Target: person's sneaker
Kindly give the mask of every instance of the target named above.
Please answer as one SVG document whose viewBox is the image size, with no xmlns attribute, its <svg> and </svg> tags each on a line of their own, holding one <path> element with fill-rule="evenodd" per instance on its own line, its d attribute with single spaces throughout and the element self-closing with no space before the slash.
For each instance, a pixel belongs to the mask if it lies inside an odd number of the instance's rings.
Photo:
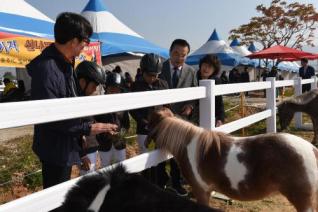
<svg viewBox="0 0 318 212">
<path fill-rule="evenodd" d="M 166 186 L 165 189 L 169 191 L 169 190 L 175 193 L 179 196 L 183 197 L 187 197 L 188 195 L 188 193 L 186 189 L 185 189 L 181 186 L 171 187 L 173 186 Z"/>
</svg>

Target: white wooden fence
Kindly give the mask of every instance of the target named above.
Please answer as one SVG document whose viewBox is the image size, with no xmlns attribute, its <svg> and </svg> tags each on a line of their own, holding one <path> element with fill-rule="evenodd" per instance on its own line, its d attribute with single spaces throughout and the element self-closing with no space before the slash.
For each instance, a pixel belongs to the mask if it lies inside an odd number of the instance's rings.
<svg viewBox="0 0 318 212">
<path fill-rule="evenodd" d="M 317 79 L 301 80 L 277 81 L 273 78 L 268 78 L 267 82 L 258 82 L 220 85 L 215 85 L 215 81 L 205 80 L 200 81 L 200 87 L 147 92 L 119 94 L 99 96 L 57 99 L 33 101 L 13 103 L 4 103 L 0 104 L 0 129 L 43 123 L 74 118 L 114 112 L 170 103 L 199 99 L 200 101 L 200 125 L 207 129 L 214 129 L 228 133 L 232 132 L 267 118 L 267 132 L 276 132 L 276 88 L 286 86 L 295 86 L 297 94 L 301 88 L 300 84 L 312 83 L 312 88 L 317 88 Z M 249 116 L 215 128 L 215 96 L 262 89 L 266 89 L 267 97 L 267 105 L 264 111 Z M 60 206 L 64 199 L 65 194 L 69 189 L 79 178 L 74 179 L 10 202 L 0 206 L 0 212 L 24 211 L 27 212 L 48 211 Z M 170 155 L 166 155 L 158 150 L 154 150 L 123 161 L 129 172 L 139 172 L 170 158 Z M 112 167 L 106 167 L 105 171 Z"/>
</svg>

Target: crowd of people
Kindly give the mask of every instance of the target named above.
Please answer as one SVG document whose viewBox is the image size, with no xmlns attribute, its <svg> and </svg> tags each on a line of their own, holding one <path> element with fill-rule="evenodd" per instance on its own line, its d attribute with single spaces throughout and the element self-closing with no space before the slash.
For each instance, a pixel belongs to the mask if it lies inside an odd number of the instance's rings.
<svg viewBox="0 0 318 212">
<path fill-rule="evenodd" d="M 221 65 L 217 56 L 207 55 L 200 59 L 199 69 L 195 70 L 185 62 L 190 50 L 190 44 L 185 39 L 177 39 L 173 41 L 169 49 L 170 57 L 165 61 L 158 55 L 152 53 L 144 55 L 140 62 L 140 66 L 134 79 L 128 72 L 123 73 L 119 65 L 114 70 L 106 72 L 94 62 L 84 61 L 75 68 L 75 57 L 79 55 L 83 48 L 89 44 L 93 29 L 89 22 L 83 17 L 74 13 L 64 12 L 57 17 L 54 27 L 55 42 L 48 47 L 38 56 L 29 63 L 26 67 L 32 79 L 31 86 L 31 100 L 63 98 L 96 95 L 98 86 L 103 86 L 104 96 L 126 92 L 134 92 L 193 87 L 198 86 L 198 81 L 204 79 L 214 79 L 216 84 L 227 83 L 249 82 L 250 80 L 247 68 L 241 73 L 235 68 L 231 71 L 228 78 L 226 72 L 220 73 Z M 198 101 L 189 101 L 178 103 L 144 108 L 82 118 L 78 118 L 42 124 L 36 124 L 34 128 L 34 139 L 32 148 L 41 161 L 42 168 L 43 188 L 47 188 L 70 179 L 71 175 L 71 167 L 76 164 L 81 167 L 81 174 L 85 174 L 96 170 L 97 154 L 100 158 L 102 168 L 114 162 L 119 162 L 126 159 L 126 143 L 123 136 L 130 128 L 129 113 L 137 124 L 136 135 L 140 154 L 148 151 L 144 144 L 146 138 L 149 132 L 148 123 L 148 116 L 158 107 L 168 107 L 179 117 L 197 124 L 199 120 L 199 108 Z M 182 185 L 183 181 L 177 164 L 174 159 L 158 165 L 154 170 L 147 170 L 142 173 L 162 188 L 172 190 L 181 196 L 186 196 L 187 192 Z M 215 125 L 220 127 L 224 122 L 225 116 L 222 96 L 217 96 L 215 114 L 216 120 Z M 304 66 L 302 75 L 307 78 L 312 72 L 311 68 Z M 170 163 L 170 169 L 166 171 L 166 163 Z M 262 75 L 263 78 L 268 76 Z"/>
<path fill-rule="evenodd" d="M 197 72 L 185 63 L 186 58 L 190 51 L 190 45 L 186 40 L 177 39 L 172 42 L 170 49 L 170 58 L 165 61 L 157 54 L 145 54 L 140 61 L 140 67 L 134 79 L 128 72 L 124 73 L 118 65 L 112 72 L 106 72 L 94 62 L 84 61 L 74 68 L 74 58 L 79 55 L 82 49 L 89 44 L 92 33 L 92 28 L 88 21 L 78 14 L 65 12 L 59 15 L 54 26 L 55 42 L 48 47 L 25 67 L 32 79 L 31 84 L 31 99 L 36 100 L 96 95 L 98 86 L 103 86 L 104 95 L 110 95 L 125 92 L 133 92 L 192 87 L 197 86 L 200 79 L 214 79 L 219 83 L 218 73 L 220 72 L 220 63 L 217 57 L 209 55 L 200 60 L 200 66 Z M 130 128 L 129 113 L 137 124 L 136 134 L 140 153 L 148 151 L 144 143 L 149 132 L 148 121 L 149 114 L 159 106 L 156 106 L 89 117 L 79 118 L 42 124 L 35 124 L 34 129 L 34 139 L 32 148 L 41 161 L 42 168 L 43 188 L 47 188 L 70 179 L 72 165 L 80 165 L 82 175 L 96 170 L 97 154 L 100 158 L 102 168 L 112 163 L 126 160 L 126 144 L 123 136 Z M 160 164 L 154 170 L 147 170 L 142 173 L 159 186 L 166 189 L 171 189 L 181 196 L 186 196 L 187 192 L 182 185 L 182 178 L 177 164 L 172 158 L 169 162 L 171 168 L 166 171 L 166 162 Z M 184 102 L 160 106 L 170 108 L 176 115 L 198 124 L 198 101 L 193 101 Z M 217 101 L 218 105 L 216 125 L 221 125 L 224 121 L 223 97 L 218 97 Z"/>
</svg>

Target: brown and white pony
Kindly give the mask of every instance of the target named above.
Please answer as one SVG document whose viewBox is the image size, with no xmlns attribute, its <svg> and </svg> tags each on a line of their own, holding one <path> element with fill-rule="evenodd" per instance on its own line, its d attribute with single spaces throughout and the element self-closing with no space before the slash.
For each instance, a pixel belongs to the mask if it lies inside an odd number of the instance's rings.
<svg viewBox="0 0 318 212">
<path fill-rule="evenodd" d="M 279 192 L 285 196 L 298 211 L 317 211 L 317 206 L 318 172 L 317 165 L 318 151 L 313 145 L 301 138 L 293 135 L 284 133 L 278 134 L 266 134 L 248 137 L 235 137 L 219 132 L 206 130 L 176 117 L 172 113 L 169 109 L 164 109 L 154 112 L 150 121 L 150 129 L 152 130 L 146 141 L 146 145 L 153 139 L 156 143 L 157 148 L 161 149 L 170 153 L 174 156 L 178 163 L 182 173 L 188 183 L 192 186 L 193 192 L 198 202 L 203 204 L 208 205 L 211 191 L 217 191 L 226 195 L 231 198 L 243 201 L 247 201 L 260 199 L 274 192 Z"/>
<path fill-rule="evenodd" d="M 312 143 L 317 146 L 318 146 L 318 89 L 315 89 L 293 98 L 283 101 L 277 106 L 278 108 L 278 113 L 281 129 L 282 130 L 286 129 L 290 123 L 293 117 L 295 112 L 303 112 L 308 114 L 311 118 L 313 124 L 314 136 Z"/>
</svg>

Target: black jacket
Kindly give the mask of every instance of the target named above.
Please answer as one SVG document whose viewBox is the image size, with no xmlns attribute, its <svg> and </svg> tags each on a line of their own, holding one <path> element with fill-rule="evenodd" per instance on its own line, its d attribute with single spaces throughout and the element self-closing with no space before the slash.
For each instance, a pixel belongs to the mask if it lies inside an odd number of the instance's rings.
<svg viewBox="0 0 318 212">
<path fill-rule="evenodd" d="M 220 95 L 215 97 L 215 120 L 221 120 L 224 124 L 225 115 L 224 108 L 223 97 Z M 221 79 L 216 76 L 212 76 L 208 78 L 210 79 L 215 80 L 215 84 L 218 85 L 218 84 L 222 84 Z M 196 111 L 197 121 L 196 121 L 198 124 L 199 120 L 199 101 L 197 101 L 197 106 L 195 107 Z M 196 76 L 198 81 L 201 80 L 200 72 L 198 70 Z"/>
<path fill-rule="evenodd" d="M 149 132 L 147 128 L 148 120 L 149 116 L 153 111 L 156 107 L 146 107 L 148 108 L 143 108 L 135 110 L 131 110 L 130 113 L 137 123 L 137 129 L 136 133 L 139 134 L 147 135 Z M 136 81 L 133 84 L 132 88 L 132 92 L 138 92 L 147 91 L 160 90 L 169 89 L 167 82 L 161 79 L 159 79 L 151 86 L 149 86 L 144 80 Z"/>
<path fill-rule="evenodd" d="M 299 70 L 299 76 L 303 79 L 309 79 L 313 76 L 315 76 L 315 71 L 313 67 L 311 66 L 307 66 L 306 72 L 304 69 L 305 69 L 304 67 L 300 67 Z"/>
<path fill-rule="evenodd" d="M 244 71 L 243 71 L 240 76 L 241 76 L 241 82 L 246 82 L 244 83 L 249 82 L 250 82 L 250 80 L 249 73 Z"/>
<path fill-rule="evenodd" d="M 98 122 L 105 123 L 110 123 L 118 125 L 118 129 L 119 133 L 122 129 L 124 129 L 128 130 L 130 128 L 130 124 L 129 115 L 127 111 L 121 111 L 123 112 L 118 112 L 114 113 L 106 114 L 95 116 L 95 120 Z M 116 135 L 112 135 L 104 133 L 103 133 L 96 136 L 99 145 L 98 149 L 101 151 L 109 151 L 114 144 L 114 148 L 118 150 L 124 149 L 126 147 L 126 143 L 124 139 L 120 133 Z"/>
<path fill-rule="evenodd" d="M 41 161 L 51 164 L 63 166 L 70 165 L 79 160 L 79 152 L 81 148 L 79 143 L 82 135 L 89 135 L 90 131 L 89 122 L 83 122 L 80 118 L 35 125 L 34 128 L 34 133 L 33 150 L 38 156 Z M 29 63 L 26 67 L 32 79 L 31 84 L 31 100 L 50 99 L 72 97 L 77 96 L 79 87 L 75 78 L 72 64 L 66 61 L 61 53 L 56 48 L 53 44 L 48 47 L 38 56 Z"/>
</svg>

